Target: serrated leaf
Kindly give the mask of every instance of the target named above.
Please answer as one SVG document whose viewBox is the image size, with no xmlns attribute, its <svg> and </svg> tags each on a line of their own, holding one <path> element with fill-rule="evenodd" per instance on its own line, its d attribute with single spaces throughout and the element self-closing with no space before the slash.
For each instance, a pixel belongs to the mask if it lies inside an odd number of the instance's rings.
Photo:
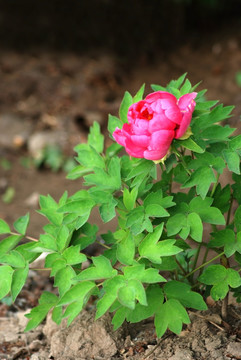
<svg viewBox="0 0 241 360">
<path fill-rule="evenodd" d="M 7 295 L 10 292 L 11 288 L 12 278 L 13 274 L 13 270 L 10 266 L 6 265 L 2 265 L 4 266 L 0 266 L 0 299 L 1 299 Z"/>
<path fill-rule="evenodd" d="M 133 103 L 133 99 L 130 93 L 126 91 L 124 95 L 123 99 L 121 103 L 119 113 L 120 119 L 123 123 L 127 123 L 128 122 L 127 117 L 127 115 L 129 108 Z"/>
<path fill-rule="evenodd" d="M 173 280 L 174 281 L 170 281 L 164 285 L 164 292 L 167 298 L 170 299 L 175 299 L 180 301 L 180 302 L 183 306 L 199 310 L 206 310 L 207 306 L 201 295 L 191 290 L 191 286 L 185 283 Z"/>
<path fill-rule="evenodd" d="M 95 149 L 95 148 L 87 144 L 79 144 L 73 149 L 79 154 L 76 158 L 77 161 L 83 166 L 87 169 L 100 168 L 104 169 L 105 167 L 105 163 L 104 159 Z"/>
<path fill-rule="evenodd" d="M 79 280 L 91 280 L 106 279 L 111 278 L 117 275 L 117 270 L 113 269 L 109 259 L 102 255 L 96 257 L 92 257 L 93 265 L 95 266 L 91 266 L 83 271 L 74 279 Z"/>
<path fill-rule="evenodd" d="M 16 231 L 18 231 L 20 234 L 25 235 L 27 227 L 29 223 L 29 213 L 26 214 L 26 215 L 19 218 L 15 221 L 13 225 Z"/>
<path fill-rule="evenodd" d="M 81 253 L 80 252 L 80 245 L 77 245 L 73 246 L 73 245 L 64 250 L 64 251 L 62 255 L 65 260 L 66 260 L 66 264 L 70 265 L 74 265 L 79 264 L 87 260 L 86 255 Z M 57 254 L 56 254 L 57 256 L 59 255 Z M 51 255 L 53 255 L 52 253 Z M 48 256 L 50 256 L 49 254 Z"/>
<path fill-rule="evenodd" d="M 131 265 L 133 263 L 135 252 L 135 242 L 133 237 L 131 233 L 127 233 L 123 236 L 125 237 L 118 243 L 117 247 L 116 256 L 119 261 L 123 264 L 127 265 Z"/>
<path fill-rule="evenodd" d="M 29 269 L 28 264 L 27 264 L 25 268 L 23 268 L 15 269 L 13 274 L 11 288 L 11 293 L 13 302 L 15 302 L 16 298 L 20 292 L 24 285 L 27 278 Z"/>
<path fill-rule="evenodd" d="M 90 127 L 90 131 L 88 137 L 88 144 L 94 148 L 97 152 L 97 153 L 101 153 L 103 152 L 104 142 L 104 137 L 101 133 L 100 131 L 100 127 L 99 123 L 95 121 L 92 127 Z"/>
<path fill-rule="evenodd" d="M 0 234 L 6 234 L 11 233 L 10 227 L 8 225 L 3 219 L 0 219 Z"/>
<path fill-rule="evenodd" d="M 156 333 L 158 338 L 162 336 L 168 328 L 173 332 L 176 334 L 180 333 L 182 329 L 182 324 L 189 324 L 190 320 L 188 315 L 185 309 L 178 300 L 172 299 L 170 299 L 160 306 L 160 310 L 156 313 L 154 323 L 155 323 Z"/>
</svg>

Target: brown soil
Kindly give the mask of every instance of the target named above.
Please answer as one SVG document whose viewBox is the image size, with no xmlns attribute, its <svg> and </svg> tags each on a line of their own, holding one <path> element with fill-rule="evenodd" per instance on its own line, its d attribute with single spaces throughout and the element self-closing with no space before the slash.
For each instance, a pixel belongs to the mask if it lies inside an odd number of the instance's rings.
<svg viewBox="0 0 241 360">
<path fill-rule="evenodd" d="M 0 53 L 0 71 L 1 77 L 0 92 L 0 217 L 11 224 L 20 216 L 30 211 L 31 221 L 28 232 L 32 236 L 38 237 L 46 220 L 34 211 L 38 208 L 37 199 L 39 194 L 50 194 L 57 200 L 67 188 L 70 195 L 81 187 L 81 182 L 66 180 L 64 172 L 60 171 L 56 173 L 48 169 L 38 169 L 33 166 L 27 168 L 20 164 L 23 157 L 36 156 L 30 144 L 36 134 L 48 134 L 53 137 L 57 134 L 63 153 L 67 156 L 73 156 L 73 146 L 86 140 L 88 128 L 94 120 L 99 121 L 105 134 L 108 113 L 116 114 L 124 91 L 129 90 L 133 95 L 142 84 L 146 82 L 148 92 L 150 83 L 164 84 L 187 71 L 192 84 L 203 80 L 201 88 L 208 88 L 207 99 L 218 99 L 226 105 L 236 105 L 231 123 L 240 130 L 239 119 L 241 112 L 241 91 L 235 80 L 236 73 L 241 70 L 241 44 L 235 33 L 211 40 L 202 47 L 194 49 L 187 45 L 161 58 L 150 65 L 144 55 L 136 66 L 128 67 L 111 55 L 79 56 L 72 53 L 50 53 L 38 52 L 26 54 L 11 52 Z M 46 324 L 27 334 L 22 333 L 26 322 L 22 312 L 36 305 L 40 294 L 44 289 L 52 290 L 52 284 L 47 277 L 31 272 L 28 284 L 20 296 L 15 306 L 0 305 L 0 359 L 29 359 L 34 360 L 59 359 L 144 359 L 157 345 L 152 322 L 133 326 L 126 325 L 115 333 L 112 332 L 108 315 L 93 324 L 92 310 L 83 313 L 69 328 L 56 328 L 49 319 Z M 191 360 L 196 359 L 241 359 L 240 308 L 236 304 L 230 306 L 230 315 L 227 323 L 223 322 L 219 316 L 219 307 L 213 307 L 206 313 L 191 313 L 192 324 L 184 329 L 180 336 L 168 335 L 147 359 Z M 9 204 L 4 202 L 2 196 L 11 186 L 15 191 L 15 195 Z M 5 169 L 3 160 L 9 160 L 11 169 Z M 98 220 L 101 232 L 104 228 L 103 224 Z"/>
</svg>

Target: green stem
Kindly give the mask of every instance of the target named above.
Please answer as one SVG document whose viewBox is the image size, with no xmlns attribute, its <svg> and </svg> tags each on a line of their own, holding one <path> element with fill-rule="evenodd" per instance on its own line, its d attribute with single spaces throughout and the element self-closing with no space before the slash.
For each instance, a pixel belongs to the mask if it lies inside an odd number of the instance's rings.
<svg viewBox="0 0 241 360">
<path fill-rule="evenodd" d="M 96 240 L 96 243 L 102 246 L 107 249 L 111 249 L 112 248 L 107 245 L 101 242 Z"/>
<path fill-rule="evenodd" d="M 175 260 L 177 264 L 183 273 L 185 275 L 186 275 L 186 271 L 185 270 L 177 259 L 175 257 Z"/>
<path fill-rule="evenodd" d="M 197 271 L 201 269 L 210 263 L 219 258 L 223 255 L 224 255 L 224 252 L 223 252 L 219 254 L 213 258 L 199 266 L 193 270 L 188 274 L 184 277 L 186 278 L 190 276 L 196 272 Z"/>
</svg>

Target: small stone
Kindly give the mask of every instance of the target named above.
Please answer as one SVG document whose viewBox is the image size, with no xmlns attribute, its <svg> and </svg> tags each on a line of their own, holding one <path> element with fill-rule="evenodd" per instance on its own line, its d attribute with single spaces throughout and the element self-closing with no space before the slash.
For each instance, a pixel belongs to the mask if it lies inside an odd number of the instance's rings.
<svg viewBox="0 0 241 360">
<path fill-rule="evenodd" d="M 241 343 L 236 342 L 232 342 L 228 344 L 226 352 L 226 355 L 230 357 L 234 357 L 235 359 L 240 360 L 241 358 Z"/>
<path fill-rule="evenodd" d="M 34 351 L 38 351 L 41 347 L 43 345 L 41 341 L 37 340 L 34 340 L 29 346 L 29 350 Z"/>
<path fill-rule="evenodd" d="M 40 194 L 36 192 L 34 192 L 29 196 L 28 196 L 24 202 L 27 207 L 32 208 L 37 208 L 39 202 L 39 198 Z"/>
</svg>

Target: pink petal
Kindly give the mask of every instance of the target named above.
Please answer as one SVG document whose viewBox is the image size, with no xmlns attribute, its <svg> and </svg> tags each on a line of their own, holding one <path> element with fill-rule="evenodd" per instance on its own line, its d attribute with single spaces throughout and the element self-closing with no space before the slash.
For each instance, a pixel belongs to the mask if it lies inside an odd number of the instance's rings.
<svg viewBox="0 0 241 360">
<path fill-rule="evenodd" d="M 125 148 L 126 152 L 131 156 L 138 158 L 144 158 L 144 152 L 146 148 L 136 146 L 130 139 L 126 139 L 126 143 Z"/>
<path fill-rule="evenodd" d="M 181 123 L 182 119 L 182 115 L 179 108 L 177 107 L 179 106 L 174 106 L 170 107 L 165 110 L 165 114 L 168 119 L 174 122 L 174 123 L 179 125 Z"/>
<path fill-rule="evenodd" d="M 197 94 L 196 92 L 191 92 L 193 93 L 183 95 L 183 96 L 179 98 L 178 103 L 178 107 L 182 110 L 186 110 L 187 107 L 193 106 L 194 109 L 195 105 L 194 99 L 196 98 Z"/>
<path fill-rule="evenodd" d="M 171 101 L 176 103 L 177 101 L 176 97 L 168 92 L 162 91 L 156 91 L 158 92 L 154 92 L 146 96 L 145 100 L 149 103 L 155 101 L 159 99 L 169 99 Z"/>
<path fill-rule="evenodd" d="M 131 135 L 131 140 L 134 145 L 142 147 L 147 147 L 149 144 L 150 140 L 150 136 L 144 135 Z"/>
<path fill-rule="evenodd" d="M 169 130 L 173 130 L 176 126 L 176 124 L 168 119 L 163 112 L 159 114 L 155 114 L 155 115 L 152 120 L 149 121 L 149 132 L 151 133 L 155 132 L 159 130 L 165 130 L 163 129 Z"/>
<path fill-rule="evenodd" d="M 157 150 L 164 149 L 165 155 L 170 145 L 173 140 L 175 133 L 173 130 L 161 130 L 152 134 L 150 139 L 150 143 L 148 147 L 148 150 Z"/>
<path fill-rule="evenodd" d="M 191 122 L 192 116 L 192 111 L 188 111 L 183 114 L 183 118 L 179 128 L 176 130 L 175 139 L 177 139 L 183 136 L 187 130 Z"/>
</svg>

